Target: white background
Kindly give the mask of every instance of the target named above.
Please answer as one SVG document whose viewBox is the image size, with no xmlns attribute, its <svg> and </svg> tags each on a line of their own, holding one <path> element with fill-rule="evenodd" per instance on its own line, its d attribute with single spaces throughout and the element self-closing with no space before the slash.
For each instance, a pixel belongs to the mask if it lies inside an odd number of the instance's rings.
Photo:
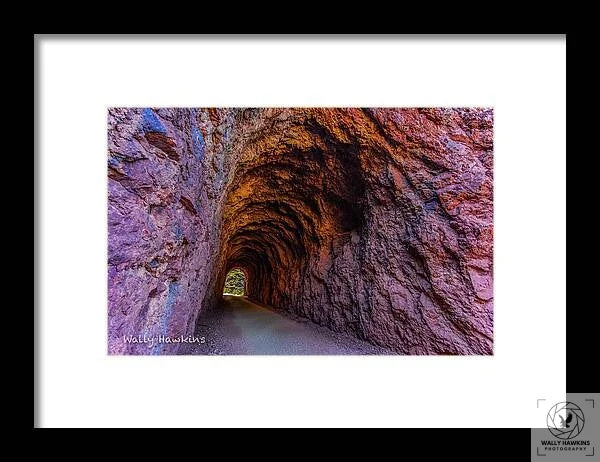
<svg viewBox="0 0 600 462">
<path fill-rule="evenodd" d="M 63 39 L 38 36 L 39 128 L 41 267 L 40 325 L 39 426 L 285 426 L 544 427 L 546 414 L 536 409 L 536 398 L 545 398 L 549 404 L 565 399 L 565 149 L 566 71 L 564 38 L 526 40 L 392 39 L 344 40 L 155 39 L 151 40 Z M 495 114 L 495 355 L 491 357 L 107 357 L 106 352 L 106 108 L 110 106 L 494 106 Z"/>
</svg>

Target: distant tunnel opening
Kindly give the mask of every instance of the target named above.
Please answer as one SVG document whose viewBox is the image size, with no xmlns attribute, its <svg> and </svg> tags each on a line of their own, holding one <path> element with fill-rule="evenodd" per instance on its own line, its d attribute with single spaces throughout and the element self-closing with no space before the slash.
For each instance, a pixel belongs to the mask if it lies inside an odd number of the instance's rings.
<svg viewBox="0 0 600 462">
<path fill-rule="evenodd" d="M 234 268 L 229 271 L 226 276 L 224 285 L 223 290 L 223 295 L 243 296 L 246 295 L 247 289 L 246 291 L 247 280 L 246 275 L 242 269 L 238 268 Z"/>
</svg>

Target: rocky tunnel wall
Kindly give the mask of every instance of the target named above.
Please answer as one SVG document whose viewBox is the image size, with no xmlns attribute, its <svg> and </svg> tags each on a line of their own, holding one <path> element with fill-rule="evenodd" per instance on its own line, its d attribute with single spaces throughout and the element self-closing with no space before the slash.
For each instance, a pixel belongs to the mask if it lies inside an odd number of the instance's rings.
<svg viewBox="0 0 600 462">
<path fill-rule="evenodd" d="M 492 350 L 492 197 L 493 117 L 490 109 L 266 109 L 113 109 L 109 111 L 109 352 L 176 353 L 177 344 L 152 348 L 122 341 L 126 334 L 192 335 L 199 312 L 215 307 L 227 272 L 236 266 L 245 270 L 249 298 L 405 354 L 490 354 Z"/>
</svg>

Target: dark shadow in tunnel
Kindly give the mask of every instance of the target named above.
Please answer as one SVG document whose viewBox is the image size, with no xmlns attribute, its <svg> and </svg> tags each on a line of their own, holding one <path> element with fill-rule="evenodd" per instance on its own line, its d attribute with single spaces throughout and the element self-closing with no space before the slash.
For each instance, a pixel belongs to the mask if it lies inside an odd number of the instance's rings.
<svg viewBox="0 0 600 462">
<path fill-rule="evenodd" d="M 341 143 L 310 121 L 303 128 L 305 135 L 302 140 L 311 140 L 303 147 L 280 145 L 276 152 L 255 158 L 238 169 L 229 187 L 224 206 L 221 239 L 221 268 L 217 279 L 222 285 L 228 271 L 237 267 L 244 268 L 247 276 L 245 295 L 251 300 L 271 306 L 287 309 L 298 302 L 298 294 L 305 290 L 303 283 L 315 266 L 331 258 L 330 251 L 337 243 L 350 241 L 352 235 L 360 235 L 364 220 L 365 183 L 360 160 L 359 144 Z"/>
</svg>

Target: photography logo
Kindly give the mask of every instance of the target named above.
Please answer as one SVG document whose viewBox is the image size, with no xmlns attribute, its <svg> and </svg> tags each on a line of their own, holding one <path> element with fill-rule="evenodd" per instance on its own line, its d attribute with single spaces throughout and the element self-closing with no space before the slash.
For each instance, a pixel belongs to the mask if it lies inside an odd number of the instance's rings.
<svg viewBox="0 0 600 462">
<path fill-rule="evenodd" d="M 541 398 L 537 399 L 538 417 L 539 427 L 531 429 L 531 461 L 548 462 L 587 462 L 600 461 L 599 433 L 600 423 L 598 409 L 600 401 L 600 394 L 592 393 L 568 393 L 564 400 L 557 403 Z"/>
<path fill-rule="evenodd" d="M 563 440 L 569 440 L 575 438 L 583 429 L 585 422 L 584 414 L 579 406 L 571 402 L 561 402 L 554 405 L 549 411 L 547 415 L 547 426 L 552 435 Z"/>
</svg>

